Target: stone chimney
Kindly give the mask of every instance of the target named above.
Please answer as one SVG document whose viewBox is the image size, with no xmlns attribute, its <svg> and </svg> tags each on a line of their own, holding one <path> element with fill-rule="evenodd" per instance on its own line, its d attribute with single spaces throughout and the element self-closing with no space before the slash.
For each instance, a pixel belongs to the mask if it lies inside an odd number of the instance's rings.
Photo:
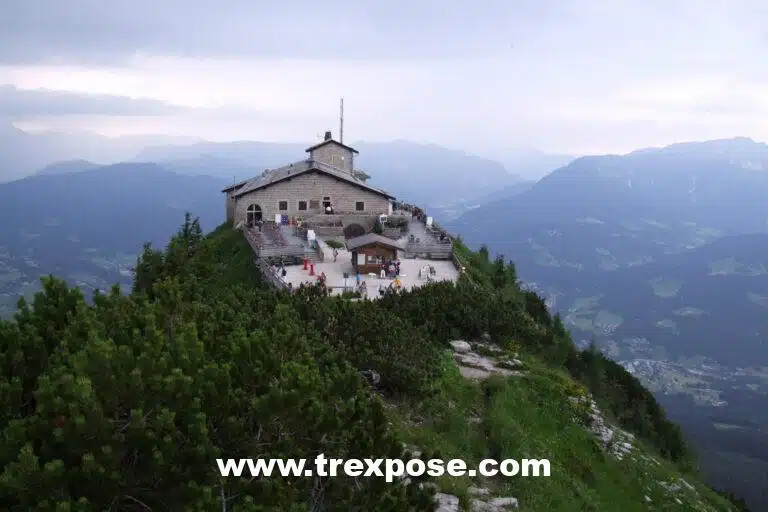
<svg viewBox="0 0 768 512">
<path fill-rule="evenodd" d="M 331 131 L 327 131 L 325 132 L 324 141 L 327 141 L 332 139 L 332 133 Z"/>
</svg>

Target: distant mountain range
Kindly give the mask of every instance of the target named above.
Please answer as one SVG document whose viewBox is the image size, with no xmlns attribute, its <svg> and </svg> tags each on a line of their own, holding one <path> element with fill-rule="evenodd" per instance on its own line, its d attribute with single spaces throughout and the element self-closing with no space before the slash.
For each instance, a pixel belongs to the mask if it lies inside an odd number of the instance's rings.
<svg viewBox="0 0 768 512">
<path fill-rule="evenodd" d="M 0 183 L 24 177 L 36 172 L 44 174 L 73 172 L 124 161 L 158 163 L 168 170 L 191 175 L 208 175 L 232 181 L 242 180 L 260 174 L 265 170 L 305 158 L 305 150 L 313 141 L 305 143 L 274 143 L 247 141 L 216 143 L 189 138 L 143 136 L 111 138 L 89 133 L 68 134 L 58 133 L 31 134 L 9 125 L 0 123 Z M 489 194 L 498 194 L 499 188 L 526 183 L 520 175 L 540 175 L 570 157 L 525 150 L 505 153 L 513 172 L 497 161 L 434 145 L 398 140 L 391 142 L 351 142 L 361 153 L 355 164 L 370 175 L 372 184 L 390 191 L 401 199 L 427 206 L 442 218 L 453 218 L 479 202 L 484 202 Z"/>
<path fill-rule="evenodd" d="M 118 164 L 77 172 L 40 174 L 0 186 L 0 216 L 3 220 L 3 227 L 0 231 L 0 315 L 9 314 L 15 307 L 19 294 L 29 296 L 39 289 L 39 276 L 51 273 L 80 285 L 87 294 L 94 289 L 106 289 L 116 282 L 128 287 L 132 279 L 130 270 L 143 244 L 147 242 L 162 246 L 177 229 L 187 210 L 199 216 L 204 229 L 211 229 L 224 221 L 224 210 L 219 191 L 227 182 L 221 179 L 205 176 L 186 176 L 171 172 L 155 164 Z"/>
<path fill-rule="evenodd" d="M 401 199 L 426 206 L 443 216 L 454 216 L 463 211 L 465 204 L 482 198 L 502 187 L 524 182 L 520 176 L 512 174 L 501 164 L 495 161 L 434 145 L 420 144 L 403 140 L 385 143 L 350 142 L 360 153 L 354 164 L 370 175 L 371 184 L 389 191 Z M 160 162 L 164 165 L 181 171 L 215 175 L 235 180 L 245 179 L 256 174 L 255 170 L 275 167 L 304 158 L 307 144 L 278 144 L 246 141 L 229 143 L 215 143 L 209 142 L 180 146 L 150 147 L 139 153 L 135 160 Z"/>
<path fill-rule="evenodd" d="M 752 483 L 733 487 L 763 508 L 768 500 L 754 489 L 754 481 L 768 482 L 768 453 L 763 448 L 768 432 L 751 428 L 756 408 L 768 409 L 768 199 L 768 146 L 744 137 L 639 150 L 629 154 L 582 157 L 556 170 L 521 192 L 480 204 L 446 223 L 449 230 L 458 233 L 473 248 L 484 244 L 516 263 L 520 278 L 547 298 L 551 307 L 560 311 L 573 335 L 583 345 L 592 340 L 610 356 L 621 361 L 659 395 L 677 397 L 669 400 L 672 414 L 696 440 L 708 440 L 700 448 L 717 445 L 722 457 L 705 458 L 707 473 L 722 476 L 715 465 L 743 457 L 750 457 L 750 468 L 759 467 L 760 474 L 743 478 Z M 706 415 L 690 407 L 716 411 L 721 424 L 726 417 L 732 429 L 717 429 L 699 420 Z M 739 428 L 739 441 L 734 449 L 733 428 Z M 759 417 L 768 424 L 768 416 Z"/>
<path fill-rule="evenodd" d="M 84 160 L 68 160 L 70 161 L 56 162 L 45 167 L 36 172 L 35 175 L 53 175 L 66 174 L 91 170 L 101 167 L 100 165 Z"/>
<path fill-rule="evenodd" d="M 482 156 L 500 162 L 511 173 L 519 176 L 528 181 L 537 181 L 556 169 L 563 166 L 576 159 L 578 155 L 555 154 L 547 153 L 542 151 L 529 149 L 510 149 L 489 150 L 481 154 Z"/>
<path fill-rule="evenodd" d="M 83 160 L 100 164 L 109 164 L 131 159 L 143 148 L 151 144 L 176 144 L 189 143 L 199 140 L 194 138 L 163 136 L 141 136 L 107 137 L 92 133 L 82 132 L 74 134 L 53 132 L 39 133 L 28 133 L 0 120 L 0 183 L 22 178 L 36 172 L 44 167 L 56 162 L 79 160 Z"/>
</svg>

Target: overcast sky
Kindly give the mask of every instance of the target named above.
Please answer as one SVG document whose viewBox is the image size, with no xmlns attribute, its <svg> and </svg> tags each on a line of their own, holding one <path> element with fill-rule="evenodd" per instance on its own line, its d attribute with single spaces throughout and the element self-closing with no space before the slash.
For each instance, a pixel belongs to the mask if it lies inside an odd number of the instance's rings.
<svg viewBox="0 0 768 512">
<path fill-rule="evenodd" d="M 506 148 L 534 147 L 553 152 L 586 153 L 620 152 L 679 141 L 744 136 L 768 141 L 768 2 L 761 0 L 486 0 L 467 3 L 453 0 L 363 1 L 344 0 L 261 2 L 250 0 L 3 0 L 0 4 L 0 115 L 28 129 L 89 130 L 110 135 L 148 133 L 198 136 L 213 140 L 243 139 L 311 142 L 326 129 L 338 130 L 339 97 L 345 98 L 345 141 L 410 139 L 484 153 Z"/>
</svg>

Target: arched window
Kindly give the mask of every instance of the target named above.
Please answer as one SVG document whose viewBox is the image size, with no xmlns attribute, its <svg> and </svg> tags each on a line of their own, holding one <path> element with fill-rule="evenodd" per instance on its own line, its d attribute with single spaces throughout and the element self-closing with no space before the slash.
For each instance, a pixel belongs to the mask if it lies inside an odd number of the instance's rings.
<svg viewBox="0 0 768 512">
<path fill-rule="evenodd" d="M 262 211 L 261 207 L 257 204 L 252 204 L 247 207 L 246 214 L 246 220 L 248 225 L 253 224 L 262 220 Z"/>
</svg>

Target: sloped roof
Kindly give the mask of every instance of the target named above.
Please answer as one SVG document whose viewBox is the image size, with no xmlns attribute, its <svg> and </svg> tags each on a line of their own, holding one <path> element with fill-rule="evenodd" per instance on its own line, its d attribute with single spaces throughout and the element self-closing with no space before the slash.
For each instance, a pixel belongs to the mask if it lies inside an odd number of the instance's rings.
<svg viewBox="0 0 768 512">
<path fill-rule="evenodd" d="M 369 233 L 346 241 L 346 248 L 349 250 L 353 250 L 373 244 L 377 244 L 396 249 L 403 250 L 403 247 L 396 241 L 378 234 L 373 233 Z"/>
<path fill-rule="evenodd" d="M 327 139 L 306 149 L 306 152 L 310 152 L 318 148 L 331 143 L 335 144 L 356 154 L 359 154 L 359 152 L 353 148 L 335 140 L 331 139 Z"/>
<path fill-rule="evenodd" d="M 269 186 L 288 179 L 310 172 L 319 172 L 379 195 L 392 199 L 395 197 L 380 189 L 371 186 L 353 176 L 348 172 L 316 160 L 309 159 L 297 162 L 275 169 L 266 171 L 262 176 L 249 180 L 236 192 L 235 197 L 239 197 L 246 194 Z M 233 189 L 231 187 L 225 191 Z"/>
<path fill-rule="evenodd" d="M 245 180 L 240 182 L 233 184 L 222 190 L 222 192 L 228 192 L 237 188 L 241 187 L 250 181 L 251 180 Z"/>
</svg>

